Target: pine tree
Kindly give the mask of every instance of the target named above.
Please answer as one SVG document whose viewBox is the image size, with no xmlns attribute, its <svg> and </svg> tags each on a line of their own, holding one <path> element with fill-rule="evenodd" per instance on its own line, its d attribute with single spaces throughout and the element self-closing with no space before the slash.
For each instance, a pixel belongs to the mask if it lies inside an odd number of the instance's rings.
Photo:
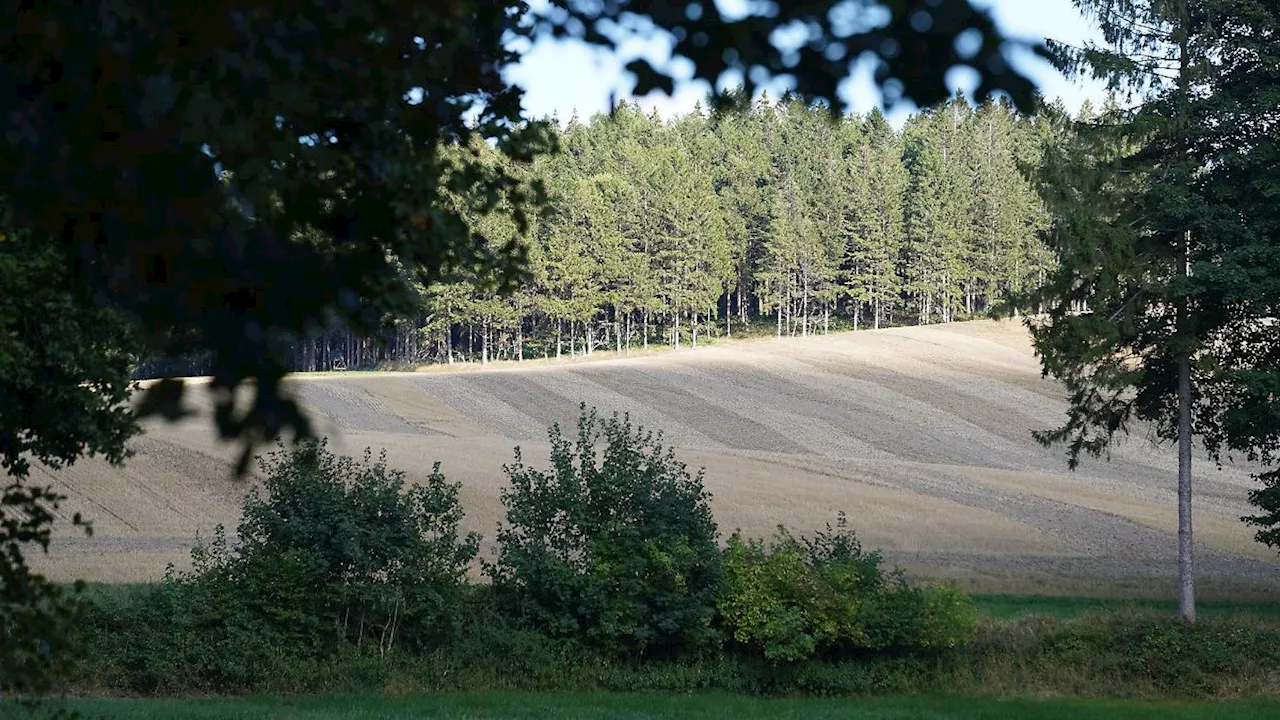
<svg viewBox="0 0 1280 720">
<path fill-rule="evenodd" d="M 850 298 L 854 327 L 858 327 L 863 306 L 870 306 L 872 326 L 878 329 L 898 299 L 901 289 L 897 265 L 904 233 L 903 206 L 907 179 L 899 139 L 881 112 L 876 108 L 858 125 L 849 122 L 852 136 L 843 176 L 845 191 L 850 200 L 845 206 L 843 222 L 848 236 L 845 261 L 845 290 Z"/>
<path fill-rule="evenodd" d="M 1188 622 L 1195 619 L 1191 473 L 1193 433 L 1211 440 L 1219 435 L 1211 414 L 1197 412 L 1220 351 L 1209 341 L 1219 312 L 1205 303 L 1194 279 L 1220 265 L 1221 209 L 1208 202 L 1200 188 L 1215 159 L 1195 138 L 1221 128 L 1224 118 L 1212 111 L 1205 92 L 1224 56 L 1219 24 L 1222 11 L 1238 4 L 1235 0 L 1077 0 L 1076 5 L 1099 22 L 1107 46 L 1082 48 L 1053 47 L 1057 66 L 1070 72 L 1095 74 L 1140 101 L 1133 108 L 1107 107 L 1096 121 L 1077 126 L 1074 138 L 1053 148 L 1045 159 L 1042 191 L 1055 212 L 1054 241 L 1062 263 L 1028 305 L 1046 305 L 1048 321 L 1031 329 L 1046 372 L 1064 381 L 1072 396 L 1065 426 L 1037 436 L 1045 443 L 1066 442 L 1072 468 L 1083 454 L 1099 455 L 1136 420 L 1151 423 L 1157 436 L 1178 443 L 1178 485 L 1179 615 Z"/>
<path fill-rule="evenodd" d="M 747 300 L 754 292 L 752 268 L 760 256 L 764 238 L 770 231 L 772 216 L 771 158 L 765 139 L 766 128 L 760 113 L 769 111 L 766 99 L 745 111 L 734 107 L 711 117 L 711 130 L 716 140 L 716 152 L 712 165 L 713 179 L 720 202 L 733 266 L 731 285 L 725 296 L 726 315 L 725 322 L 726 334 L 732 335 L 732 316 L 736 314 L 739 322 L 744 324 L 748 321 L 749 307 Z"/>
<path fill-rule="evenodd" d="M 961 99 L 955 99 L 935 111 L 928 112 L 909 125 L 904 156 L 911 175 L 905 208 L 908 242 L 904 254 L 907 267 L 907 289 L 915 297 L 920 324 L 930 323 L 935 313 L 941 322 L 951 322 L 964 297 L 964 286 L 971 276 L 969 265 L 972 229 L 972 181 L 966 154 L 966 134 L 970 112 L 968 105 Z"/>
</svg>

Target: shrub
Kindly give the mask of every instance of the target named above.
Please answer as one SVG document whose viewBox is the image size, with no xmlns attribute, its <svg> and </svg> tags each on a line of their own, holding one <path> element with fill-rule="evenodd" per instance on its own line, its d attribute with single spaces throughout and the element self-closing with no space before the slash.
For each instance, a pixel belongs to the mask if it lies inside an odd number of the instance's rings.
<svg viewBox="0 0 1280 720">
<path fill-rule="evenodd" d="M 551 469 L 546 472 L 525 465 L 518 447 L 514 462 L 504 467 L 512 484 L 502 495 L 508 512 L 497 536 L 497 559 L 486 569 L 506 607 L 535 628 L 554 636 L 575 637 L 603 651 L 653 656 L 711 647 L 717 639 L 712 624 L 720 583 L 720 554 L 716 544 L 717 532 L 700 473 L 693 477 L 661 442 L 662 437 L 633 426 L 627 416 L 602 419 L 583 405 L 574 442 L 563 436 L 558 425 L 550 428 Z M 603 439 L 604 447 L 598 458 L 596 446 Z"/>
<path fill-rule="evenodd" d="M 374 640 L 382 651 L 401 638 L 416 647 L 441 641 L 456 630 L 466 570 L 478 553 L 479 535 L 460 536 L 458 526 L 464 514 L 458 500 L 458 484 L 448 484 L 436 463 L 424 484 L 406 487 L 404 472 L 387 469 L 384 453 L 375 463 L 367 449 L 362 463 L 330 453 L 323 439 L 288 450 L 278 450 L 261 463 L 266 494 L 255 492 L 246 499 L 239 533 L 241 544 L 234 556 L 250 584 L 266 598 L 260 608 L 276 627 L 294 627 L 314 636 L 316 621 L 323 620 L 343 638 L 358 643 Z M 270 585 L 283 566 L 298 583 Z"/>
<path fill-rule="evenodd" d="M 811 539 L 797 539 L 780 526 L 770 544 L 733 534 L 725 551 L 725 591 L 718 604 L 721 620 L 731 638 L 744 650 L 776 662 L 798 662 L 819 656 L 837 658 L 864 653 L 903 653 L 954 648 L 965 644 L 977 629 L 977 611 L 969 597 L 952 587 L 913 588 L 907 584 L 900 570 L 886 571 L 879 552 L 864 552 L 842 513 L 834 530 L 830 525 Z"/>
<path fill-rule="evenodd" d="M 455 636 L 466 597 L 465 571 L 478 552 L 478 535 L 460 536 L 457 528 L 463 514 L 457 500 L 458 485 L 447 483 L 436 466 L 424 484 L 407 488 L 403 472 L 388 470 L 383 457 L 374 462 L 367 450 L 362 463 L 331 454 L 323 440 L 276 451 L 261 461 L 263 488 L 246 496 L 238 544 L 232 545 L 219 525 L 212 539 L 192 549 L 193 569 L 181 573 L 170 567 L 161 583 L 129 601 L 98 608 L 92 622 L 133 628 L 122 638 L 94 631 L 97 655 L 119 659 L 117 669 L 105 673 L 109 685 L 137 691 L 256 688 L 262 673 L 309 658 L 330 657 L 350 649 L 384 654 L 399 645 L 411 650 L 437 645 Z"/>
<path fill-rule="evenodd" d="M 971 597 L 956 587 L 949 585 L 931 585 L 920 589 L 924 604 L 919 640 L 921 647 L 932 649 L 952 649 L 964 646 L 973 638 L 979 627 L 980 615 Z"/>
</svg>

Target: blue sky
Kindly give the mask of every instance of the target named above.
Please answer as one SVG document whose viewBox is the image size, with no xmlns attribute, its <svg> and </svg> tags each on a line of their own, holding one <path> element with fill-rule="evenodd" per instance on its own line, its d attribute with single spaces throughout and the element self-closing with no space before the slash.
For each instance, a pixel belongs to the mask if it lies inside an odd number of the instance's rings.
<svg viewBox="0 0 1280 720">
<path fill-rule="evenodd" d="M 633 82 L 622 69 L 626 59 L 640 53 L 661 62 L 670 54 L 663 42 L 633 43 L 615 54 L 564 41 L 541 40 L 527 50 L 520 63 L 508 70 L 508 78 L 525 89 L 524 107 L 528 115 L 539 118 L 554 115 L 565 121 L 575 112 L 582 118 L 607 109 L 611 90 L 620 98 L 629 98 Z M 1098 37 L 1093 27 L 1068 0 L 977 0 L 977 4 L 990 8 L 998 24 L 1008 36 L 1037 39 L 1051 38 L 1076 44 Z M 1035 80 L 1047 98 L 1059 98 L 1074 111 L 1086 97 L 1097 102 L 1103 94 L 1098 84 L 1069 81 L 1034 56 L 1011 57 L 1011 61 Z M 682 83 L 671 98 L 657 92 L 638 100 L 647 108 L 655 108 L 666 117 L 688 111 L 710 89 L 706 84 Z M 864 112 L 879 103 L 879 95 L 867 71 L 846 82 L 843 95 L 855 111 Z M 972 88 L 962 75 L 955 77 L 954 87 Z M 902 120 L 911 109 L 903 107 L 893 114 L 895 120 Z M 717 0 L 720 6 L 732 5 L 736 0 Z"/>
</svg>

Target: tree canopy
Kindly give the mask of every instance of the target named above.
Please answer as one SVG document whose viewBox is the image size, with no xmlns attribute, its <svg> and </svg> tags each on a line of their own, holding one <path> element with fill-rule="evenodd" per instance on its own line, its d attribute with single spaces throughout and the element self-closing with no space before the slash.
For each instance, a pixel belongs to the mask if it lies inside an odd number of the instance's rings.
<svg viewBox="0 0 1280 720">
<path fill-rule="evenodd" d="M 748 3 L 744 12 L 727 16 L 715 4 L 549 0 L 532 9 L 522 0 L 165 3 L 109 0 L 86 4 L 9 2 L 0 29 L 0 204 L 0 318 L 5 332 L 0 338 L 0 454 L 10 478 L 24 478 L 29 458 L 63 465 L 88 452 L 120 462 L 135 419 L 123 406 L 133 354 L 206 355 L 220 435 L 244 440 L 243 470 L 256 443 L 288 430 L 307 434 L 306 417 L 280 386 L 295 341 L 338 326 L 362 335 L 417 307 L 421 294 L 448 298 L 451 281 L 465 276 L 493 290 L 485 327 L 505 317 L 495 292 L 519 288 L 528 263 L 554 268 L 557 257 L 528 258 L 514 238 L 542 203 L 541 187 L 521 169 L 554 146 L 545 124 L 521 117 L 521 90 L 503 80 L 521 39 L 541 33 L 575 36 L 598 46 L 615 47 L 634 34 L 665 33 L 703 79 L 737 71 L 746 88 L 785 75 L 804 97 L 835 102 L 837 84 L 867 55 L 880 58 L 887 99 L 938 100 L 951 67 L 968 64 L 983 78 L 978 91 L 1004 90 L 1026 108 L 1032 95 L 1029 80 L 1002 60 L 1010 42 L 970 0 L 891 2 Z M 45 491 L 13 484 L 1 504 L 0 666 L 5 687 L 39 679 L 23 652 L 48 652 L 57 634 L 28 614 L 39 607 L 65 610 L 26 569 L 18 545 L 49 537 Z M 181 413 L 183 384 L 173 379 L 153 385 L 138 407 L 173 418 Z M 700 203 L 673 204 L 662 213 L 675 232 L 709 215 L 718 199 L 706 194 Z M 585 208 L 599 212 L 620 190 L 605 177 L 578 186 Z M 670 86 L 670 72 L 637 60 L 638 92 Z M 709 286 L 672 288 L 679 303 L 702 303 Z M 668 158 L 672 178 L 697 157 L 690 146 Z M 35 383 L 53 402 L 44 406 L 30 394 Z M 718 267 L 740 261 L 726 254 L 711 261 Z M 433 322 L 450 323 L 448 301 Z M 497 211 L 508 220 L 481 220 Z"/>
<path fill-rule="evenodd" d="M 501 289 L 514 288 L 526 261 L 518 246 L 495 242 L 440 199 L 448 191 L 480 199 L 480 214 L 499 208 L 521 226 L 539 199 L 538 187 L 513 178 L 510 165 L 478 162 L 473 153 L 446 153 L 449 144 L 472 149 L 480 137 L 518 166 L 550 148 L 544 125 L 521 117 L 521 90 L 503 81 L 503 70 L 517 60 L 518 39 L 538 34 L 569 35 L 609 48 L 636 34 L 665 33 L 674 39 L 674 55 L 692 60 L 696 77 L 717 78 L 735 69 L 748 89 L 769 77 L 786 76 L 802 96 L 836 102 L 835 88 L 864 54 L 880 58 L 887 95 L 927 102 L 942 97 L 946 71 L 969 64 L 983 77 L 979 92 L 1003 90 L 1025 105 L 1032 85 L 1001 59 L 1011 42 L 969 1 L 867 3 L 858 1 L 748 5 L 744 14 L 727 15 L 713 3 L 586 2 L 555 0 L 531 8 L 514 0 L 465 0 L 426 4 L 396 0 L 275 4 L 248 2 L 172 5 L 116 0 L 90 6 L 24 5 L 12 7 L 0 36 L 5 142 L 0 148 L 0 194 L 11 207 L 11 225 L 41 234 L 62 247 L 72 276 L 97 303 L 118 308 L 140 328 L 149 346 L 168 352 L 208 351 L 220 433 L 254 441 L 290 428 L 306 432 L 305 418 L 280 389 L 289 341 L 315 330 L 342 324 L 367 334 L 382 318 L 458 272 L 470 272 Z M 637 60 L 638 92 L 669 87 L 670 73 Z M 156 407 L 178 405 L 182 386 L 168 382 L 153 390 Z M 255 387 L 249 407 L 236 406 L 234 389 L 249 379 Z"/>
<path fill-rule="evenodd" d="M 1062 132 L 1043 163 L 1043 193 L 1055 215 L 1051 239 L 1061 264 L 1024 306 L 1047 309 L 1048 316 L 1031 330 L 1046 372 L 1064 381 L 1070 393 L 1069 417 L 1062 427 L 1039 436 L 1044 443 L 1066 442 L 1072 467 L 1085 455 L 1099 456 L 1139 423 L 1147 424 L 1158 438 L 1178 443 L 1180 616 L 1195 619 L 1191 508 L 1193 439 L 1197 437 L 1214 461 L 1232 452 L 1272 463 L 1280 436 L 1273 402 L 1279 376 L 1272 323 L 1276 316 L 1274 220 L 1257 206 L 1257 197 L 1276 198 L 1273 160 L 1276 59 L 1280 38 L 1277 12 L 1250 0 L 1077 0 L 1076 5 L 1099 22 L 1106 44 L 1082 48 L 1054 45 L 1051 53 L 1062 70 L 1102 78 L 1133 101 L 1127 108 L 1114 100 L 1099 114 Z M 1271 515 L 1255 519 L 1266 527 L 1276 524 L 1274 490 L 1254 494 Z"/>
</svg>

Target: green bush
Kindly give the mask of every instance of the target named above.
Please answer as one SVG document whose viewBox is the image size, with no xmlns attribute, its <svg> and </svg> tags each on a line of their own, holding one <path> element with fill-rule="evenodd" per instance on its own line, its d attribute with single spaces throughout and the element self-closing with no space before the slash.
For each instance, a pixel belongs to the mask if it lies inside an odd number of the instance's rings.
<svg viewBox="0 0 1280 720">
<path fill-rule="evenodd" d="M 551 468 L 547 473 L 524 464 L 518 447 L 514 462 L 505 467 L 512 486 L 502 494 L 508 515 L 497 536 L 497 559 L 486 569 L 507 610 L 550 636 L 578 638 L 602 651 L 647 657 L 702 650 L 719 642 L 712 625 L 721 579 L 717 532 L 700 473 L 694 477 L 661 443 L 661 437 L 632 426 L 628 417 L 603 419 L 583 406 L 575 441 L 568 440 L 557 425 L 550 430 Z M 603 439 L 604 447 L 598 457 L 596 446 Z"/>
<path fill-rule="evenodd" d="M 954 648 L 965 644 L 977 629 L 977 611 L 969 597 L 951 587 L 912 588 L 899 570 L 887 571 L 879 552 L 864 552 L 842 513 L 835 529 L 829 525 L 810 539 L 796 539 L 781 525 L 770 543 L 733 534 L 725 551 L 724 567 L 726 588 L 719 602 L 720 617 L 729 635 L 743 650 L 777 662 L 796 662 L 818 657 L 837 658 L 866 653 L 903 653 Z"/>
<path fill-rule="evenodd" d="M 466 570 L 477 554 L 480 539 L 477 534 L 460 535 L 458 527 L 464 513 L 458 501 L 458 484 L 447 483 L 436 464 L 423 485 L 406 486 L 404 472 L 387 469 L 384 455 L 374 463 L 367 449 L 362 463 L 331 454 L 323 440 L 276 452 L 262 462 L 265 494 L 253 493 L 245 500 L 239 547 L 224 565 L 242 568 L 250 585 L 258 585 L 254 572 L 266 573 L 260 579 L 270 585 L 284 567 L 296 581 L 259 589 L 265 598 L 257 604 L 275 627 L 292 628 L 313 639 L 324 634 L 316 624 L 326 625 L 340 639 L 360 644 L 371 641 L 382 651 L 401 641 L 419 648 L 446 640 L 456 632 Z"/>
<path fill-rule="evenodd" d="M 387 469 L 384 458 L 374 462 L 367 450 L 363 463 L 331 454 L 323 440 L 276 451 L 261 461 L 263 487 L 246 497 L 236 545 L 229 542 L 221 526 L 210 540 L 192 548 L 192 570 L 179 572 L 170 567 L 161 583 L 138 596 L 101 604 L 91 614 L 92 655 L 115 660 L 102 674 L 110 687 L 138 691 L 245 689 L 257 686 L 261 675 L 304 660 L 352 652 L 383 655 L 395 648 L 423 651 L 456 637 L 468 591 L 464 573 L 478 552 L 479 536 L 458 533 L 462 512 L 457 500 L 458 485 L 447 483 L 436 466 L 424 484 L 407 487 L 403 473 Z M 131 629 L 116 636 L 111 626 Z"/>
<path fill-rule="evenodd" d="M 960 589 L 950 585 L 932 585 L 920 588 L 924 605 L 919 638 L 921 647 L 932 649 L 952 649 L 964 646 L 975 636 L 979 626 L 980 616 L 972 598 Z"/>
</svg>

